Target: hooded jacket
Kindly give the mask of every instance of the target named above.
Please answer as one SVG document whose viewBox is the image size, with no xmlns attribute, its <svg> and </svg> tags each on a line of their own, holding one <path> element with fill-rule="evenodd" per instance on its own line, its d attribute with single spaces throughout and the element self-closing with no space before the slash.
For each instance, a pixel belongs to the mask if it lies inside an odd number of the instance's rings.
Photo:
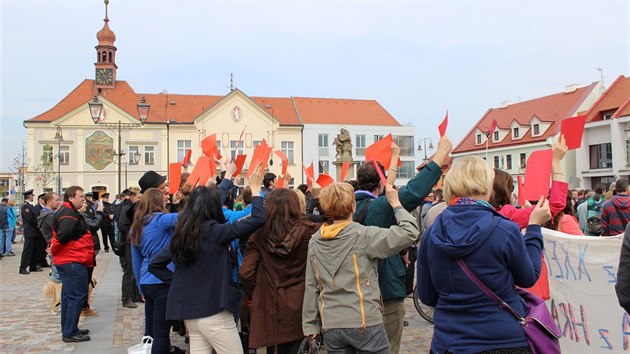
<svg viewBox="0 0 630 354">
<path fill-rule="evenodd" d="M 247 243 L 239 276 L 246 294 L 252 299 L 250 329 L 249 346 L 253 348 L 266 347 L 302 339 L 303 335 L 301 327 L 306 263 L 309 242 L 312 236 L 322 224 L 311 222 L 305 214 L 302 218 L 289 221 L 289 228 L 284 237 L 277 240 L 262 236 L 260 231 L 255 233 Z"/>
<path fill-rule="evenodd" d="M 626 194 L 621 194 L 617 194 L 604 204 L 601 215 L 603 231 L 603 235 L 610 236 L 616 235 L 624 233 L 626 225 L 630 223 L 630 195 Z"/>
<path fill-rule="evenodd" d="M 472 271 L 483 283 L 523 316 L 527 313 L 525 303 L 514 290 L 514 286 L 529 287 L 535 283 L 541 270 L 543 242 L 540 225 L 529 225 L 523 238 L 518 225 L 502 216 L 490 207 L 479 205 L 451 205 L 441 214 L 423 236 L 418 256 L 417 269 L 417 290 L 422 303 L 435 307 L 434 318 L 435 325 L 431 351 L 435 353 L 474 353 L 497 348 L 527 347 L 523 329 L 513 316 L 501 309 L 470 280 L 457 263 L 457 259 L 462 258 Z"/>
<path fill-rule="evenodd" d="M 402 205 L 407 211 L 411 211 L 421 205 L 424 199 L 429 193 L 434 185 L 438 182 L 442 174 L 442 170 L 435 162 L 431 161 L 412 179 L 405 185 L 399 188 L 399 198 Z M 407 294 L 404 280 L 405 274 L 405 269 L 400 256 L 395 254 L 390 257 L 383 260 L 379 263 L 379 276 L 378 280 L 383 298 L 383 300 L 401 300 L 405 298 Z M 356 208 L 355 216 L 360 213 L 365 204 L 370 199 L 374 198 L 368 207 L 364 222 L 361 224 L 387 228 L 397 223 L 391 207 L 387 201 L 386 196 L 382 195 L 375 198 L 372 194 L 364 191 L 357 191 L 355 194 Z"/>
<path fill-rule="evenodd" d="M 324 226 L 313 236 L 309 243 L 308 256 L 306 268 L 306 280 L 302 316 L 303 335 L 319 334 L 323 330 L 338 328 L 365 328 L 383 323 L 381 309 L 381 293 L 378 282 L 378 261 L 396 254 L 416 240 L 419 230 L 413 216 L 401 207 L 393 209 L 397 224 L 387 228 L 365 226 L 354 222 Z"/>
</svg>

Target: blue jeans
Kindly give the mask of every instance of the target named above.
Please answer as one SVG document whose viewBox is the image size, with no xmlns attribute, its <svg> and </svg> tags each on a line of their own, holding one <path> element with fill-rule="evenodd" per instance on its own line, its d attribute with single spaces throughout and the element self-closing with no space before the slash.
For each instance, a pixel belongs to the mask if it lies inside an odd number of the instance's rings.
<svg viewBox="0 0 630 354">
<path fill-rule="evenodd" d="M 153 339 L 151 354 L 158 354 L 169 353 L 171 344 L 170 341 L 170 323 L 166 319 L 166 313 L 167 297 L 169 289 L 169 285 L 165 284 L 150 284 L 141 286 L 145 301 L 145 336 L 151 336 Z"/>
<path fill-rule="evenodd" d="M 63 337 L 71 337 L 78 334 L 79 330 L 78 325 L 80 314 L 88 295 L 88 274 L 87 267 L 78 263 L 73 262 L 67 264 L 57 265 L 57 270 L 62 283 L 61 306 L 61 324 Z"/>
<path fill-rule="evenodd" d="M 53 262 L 53 258 L 52 255 L 48 254 L 47 256 L 49 264 L 50 264 L 51 268 L 50 279 L 55 282 L 58 283 L 61 281 L 56 267 Z"/>
<path fill-rule="evenodd" d="M 12 241 L 13 231 L 12 227 L 7 229 L 0 229 L 0 254 L 9 254 L 12 250 Z"/>
</svg>

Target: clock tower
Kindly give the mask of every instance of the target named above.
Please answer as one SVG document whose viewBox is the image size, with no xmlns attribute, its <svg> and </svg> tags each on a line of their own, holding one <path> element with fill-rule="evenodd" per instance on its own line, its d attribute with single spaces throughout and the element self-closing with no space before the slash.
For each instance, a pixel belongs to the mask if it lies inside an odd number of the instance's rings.
<svg viewBox="0 0 630 354">
<path fill-rule="evenodd" d="M 112 89 L 115 87 L 117 66 L 115 62 L 115 56 L 117 48 L 113 45 L 116 39 L 115 33 L 108 27 L 108 8 L 109 0 L 105 0 L 105 15 L 103 28 L 98 32 L 96 36 L 99 43 L 96 47 L 97 55 L 97 60 L 95 64 L 95 78 L 96 88 L 101 89 Z"/>
</svg>

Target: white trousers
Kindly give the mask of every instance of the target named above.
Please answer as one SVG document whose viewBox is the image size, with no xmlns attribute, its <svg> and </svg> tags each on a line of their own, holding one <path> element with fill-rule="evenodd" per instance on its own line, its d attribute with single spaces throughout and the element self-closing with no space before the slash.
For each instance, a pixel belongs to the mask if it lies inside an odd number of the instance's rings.
<svg viewBox="0 0 630 354">
<path fill-rule="evenodd" d="M 236 326 L 233 314 L 227 310 L 223 310 L 221 313 L 207 317 L 184 321 L 189 334 L 190 344 L 190 354 L 211 354 L 213 349 L 219 354 L 242 354 L 243 350 Z"/>
</svg>

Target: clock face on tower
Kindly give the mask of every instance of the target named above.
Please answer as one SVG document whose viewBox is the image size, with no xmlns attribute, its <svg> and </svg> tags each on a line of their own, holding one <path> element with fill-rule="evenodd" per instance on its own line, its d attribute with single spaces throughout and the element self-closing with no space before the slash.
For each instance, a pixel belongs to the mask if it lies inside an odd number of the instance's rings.
<svg viewBox="0 0 630 354">
<path fill-rule="evenodd" d="M 113 82 L 113 69 L 101 68 L 97 68 L 96 71 L 95 80 L 97 85 L 111 85 Z"/>
</svg>

